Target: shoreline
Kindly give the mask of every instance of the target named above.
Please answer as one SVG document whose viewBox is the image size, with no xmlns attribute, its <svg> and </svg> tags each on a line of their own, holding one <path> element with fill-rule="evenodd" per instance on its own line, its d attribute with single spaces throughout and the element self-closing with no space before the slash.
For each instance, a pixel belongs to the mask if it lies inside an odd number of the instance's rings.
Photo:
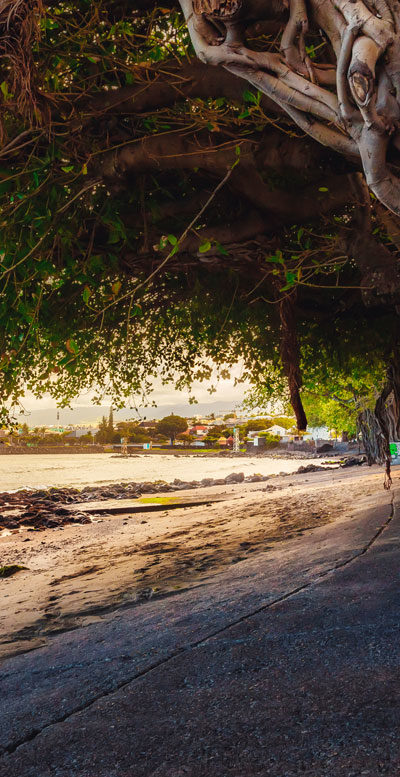
<svg viewBox="0 0 400 777">
<path fill-rule="evenodd" d="M 23 447 L 0 445 L 0 455 L 29 455 L 33 456 L 42 455 L 66 455 L 97 454 L 112 455 L 118 458 L 130 458 L 160 456 L 165 456 L 203 458 L 219 458 L 223 459 L 234 458 L 244 459 L 249 458 L 316 459 L 329 456 L 360 455 L 357 450 L 340 451 L 332 450 L 321 453 L 299 450 L 290 451 L 283 449 L 276 448 L 268 450 L 237 452 L 223 450 L 203 451 L 199 449 L 187 449 L 173 448 L 154 450 L 135 449 L 133 453 L 123 454 L 108 446 L 44 446 L 27 449 Z"/>
<path fill-rule="evenodd" d="M 170 494 L 176 492 L 198 491 L 219 486 L 230 486 L 234 484 L 264 483 L 273 479 L 318 472 L 325 472 L 364 464 L 361 458 L 351 457 L 342 462 L 333 463 L 327 462 L 325 466 L 311 463 L 298 467 L 297 471 L 263 475 L 259 474 L 246 475 L 242 472 L 233 472 L 222 478 L 205 477 L 201 480 L 183 480 L 176 478 L 171 482 L 163 481 L 131 481 L 127 483 L 112 483 L 99 486 L 69 487 L 57 487 L 4 491 L 0 493 L 0 532 L 19 532 L 21 527 L 36 530 L 42 530 L 46 528 L 58 528 L 70 523 L 79 523 L 84 524 L 90 521 L 85 507 L 89 502 L 97 504 L 111 500 L 124 501 L 138 500 L 144 495 Z"/>
<path fill-rule="evenodd" d="M 41 647 L 55 634 L 111 617 L 121 608 L 134 606 L 215 580 L 216 575 L 231 565 L 257 558 L 260 564 L 268 563 L 268 555 L 278 544 L 300 538 L 305 532 L 352 514 L 361 504 L 381 491 L 383 475 L 380 467 L 369 469 L 357 467 L 273 477 L 269 482 L 244 482 L 202 487 L 201 492 L 202 504 L 188 502 L 200 498 L 198 489 L 170 491 L 171 504 L 164 503 L 157 512 L 127 511 L 114 515 L 86 516 L 88 525 L 69 524 L 37 531 L 32 526 L 0 538 L 0 553 L 3 565 L 25 567 L 12 576 L 0 580 L 4 604 L 0 619 L 0 654 L 9 655 Z"/>
</svg>

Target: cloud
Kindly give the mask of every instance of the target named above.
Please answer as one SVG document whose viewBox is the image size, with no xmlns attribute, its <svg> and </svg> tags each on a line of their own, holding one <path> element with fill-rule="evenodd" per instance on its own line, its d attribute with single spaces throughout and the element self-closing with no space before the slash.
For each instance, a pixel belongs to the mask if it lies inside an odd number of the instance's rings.
<svg viewBox="0 0 400 777">
<path fill-rule="evenodd" d="M 212 380 L 193 384 L 190 394 L 202 405 L 211 405 L 217 402 L 223 402 L 232 408 L 242 402 L 246 391 L 251 386 L 247 382 L 235 385 L 235 380 L 241 377 L 242 366 L 238 365 L 231 371 L 229 379 L 222 379 L 215 383 L 216 391 L 210 394 L 208 390 L 213 384 Z M 189 393 L 185 391 L 177 391 L 173 385 L 162 385 L 161 381 L 155 381 L 153 391 L 149 398 L 149 402 L 155 402 L 159 408 L 165 406 L 189 404 Z M 47 410 L 53 413 L 57 410 L 56 402 L 49 394 L 37 399 L 31 391 L 26 391 L 21 403 L 24 410 L 28 413 Z M 71 407 L 81 413 L 86 408 L 93 408 L 93 399 L 95 395 L 95 391 L 84 393 L 71 402 Z M 98 416 L 102 416 L 102 411 L 110 406 L 111 402 L 109 397 L 105 397 L 101 405 L 96 407 L 98 411 Z M 196 405 L 193 405 L 193 413 L 196 413 Z M 146 412 L 150 413 L 150 407 Z M 54 423 L 54 419 L 48 423 Z"/>
</svg>

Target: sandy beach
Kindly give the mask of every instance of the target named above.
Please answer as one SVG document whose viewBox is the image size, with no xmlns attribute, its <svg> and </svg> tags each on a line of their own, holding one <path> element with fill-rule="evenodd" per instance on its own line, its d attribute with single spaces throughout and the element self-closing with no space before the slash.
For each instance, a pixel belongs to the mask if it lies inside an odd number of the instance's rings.
<svg viewBox="0 0 400 777">
<path fill-rule="evenodd" d="M 0 538 L 1 565 L 20 565 L 26 568 L 0 581 L 2 605 L 0 619 L 0 655 L 6 656 L 36 648 L 46 643 L 55 632 L 66 631 L 111 616 L 117 608 L 137 606 L 150 599 L 170 595 L 189 587 L 204 585 L 228 565 L 238 563 L 256 553 L 260 564 L 268 564 L 268 551 L 280 543 L 363 508 L 383 487 L 383 475 L 380 468 L 357 467 L 350 470 L 331 471 L 274 477 L 267 483 L 253 483 L 218 486 L 178 494 L 170 493 L 160 512 L 145 512 L 147 505 L 143 503 L 143 511 L 95 518 L 92 523 L 35 531 L 27 530 Z M 195 503 L 185 507 L 170 509 L 179 500 Z M 131 505 L 140 510 L 137 502 Z"/>
</svg>

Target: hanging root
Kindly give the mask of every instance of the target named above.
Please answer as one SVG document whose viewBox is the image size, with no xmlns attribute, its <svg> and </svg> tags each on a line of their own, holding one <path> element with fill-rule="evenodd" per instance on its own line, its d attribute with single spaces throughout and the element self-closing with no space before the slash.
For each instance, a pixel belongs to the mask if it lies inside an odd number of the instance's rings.
<svg viewBox="0 0 400 777">
<path fill-rule="evenodd" d="M 384 485 L 384 489 L 386 490 L 390 490 L 392 484 L 391 469 L 391 461 L 390 456 L 389 456 L 386 461 L 385 472 Z"/>
<path fill-rule="evenodd" d="M 384 489 L 390 489 L 392 482 L 391 469 L 390 437 L 393 433 L 393 412 L 396 412 L 396 397 L 394 396 L 393 365 L 388 368 L 388 379 L 381 393 L 376 402 L 374 411 L 367 409 L 360 414 L 357 420 L 358 430 L 361 434 L 367 459 L 369 465 L 376 463 L 385 465 Z"/>
<path fill-rule="evenodd" d="M 300 389 L 302 385 L 302 380 L 300 368 L 300 351 L 296 328 L 295 307 L 295 302 L 296 294 L 294 291 L 290 296 L 286 296 L 281 300 L 279 308 L 280 313 L 281 327 L 280 353 L 284 372 L 288 380 L 291 404 L 296 417 L 297 427 L 299 431 L 305 431 L 307 427 L 307 421 L 300 394 Z"/>
<path fill-rule="evenodd" d="M 310 60 L 306 53 L 305 36 L 308 30 L 308 17 L 305 2 L 305 0 L 291 0 L 289 20 L 283 33 L 281 41 L 281 50 L 289 67 L 301 74 L 309 77 L 312 82 L 316 82 Z M 298 46 L 296 42 L 298 37 Z"/>
<path fill-rule="evenodd" d="M 38 121 L 41 113 L 40 105 L 42 101 L 35 84 L 35 68 L 32 53 L 33 46 L 40 33 L 40 17 L 43 10 L 42 0 L 0 0 L 0 60 L 5 66 L 4 70 L 7 75 L 8 96 L 3 99 L 16 105 L 20 113 Z"/>
</svg>

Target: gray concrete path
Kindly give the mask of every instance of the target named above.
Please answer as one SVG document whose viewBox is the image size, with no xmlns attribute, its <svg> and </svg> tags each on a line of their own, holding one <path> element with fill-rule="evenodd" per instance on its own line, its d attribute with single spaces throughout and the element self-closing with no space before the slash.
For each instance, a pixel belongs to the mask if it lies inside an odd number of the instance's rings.
<svg viewBox="0 0 400 777">
<path fill-rule="evenodd" d="M 369 509 L 313 531 L 234 567 L 188 592 L 121 611 L 99 623 L 57 637 L 46 647 L 5 661 L 1 666 L 0 697 L 0 777 L 194 777 L 253 777 L 257 775 L 327 777 L 364 775 L 400 775 L 399 726 L 400 722 L 399 631 L 400 601 L 400 508 L 394 495 L 381 491 Z"/>
</svg>

